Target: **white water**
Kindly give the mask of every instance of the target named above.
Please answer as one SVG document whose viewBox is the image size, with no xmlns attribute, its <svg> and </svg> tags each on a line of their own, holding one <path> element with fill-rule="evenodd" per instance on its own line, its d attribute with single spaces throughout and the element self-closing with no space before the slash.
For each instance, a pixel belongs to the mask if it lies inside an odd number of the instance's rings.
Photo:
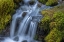
<svg viewBox="0 0 64 42">
<path fill-rule="evenodd" d="M 1 42 L 22 42 L 22 41 L 27 41 L 27 42 L 36 42 L 34 41 L 34 37 L 36 33 L 37 25 L 39 21 L 41 16 L 39 13 L 39 8 L 37 7 L 37 2 L 34 5 L 29 5 L 29 6 L 28 5 L 24 5 L 19 8 L 13 16 L 12 18 L 11 28 L 10 28 L 10 37 L 6 38 L 4 41 Z M 18 22 L 18 20 L 20 18 L 21 20 L 19 20 L 20 22 L 18 23 L 19 26 L 18 26 L 18 28 L 17 28 L 17 22 Z M 24 0 L 25 3 L 28 3 L 28 1 L 30 1 L 30 0 Z M 23 17 L 23 13 L 26 12 L 25 16 Z M 19 29 L 16 31 L 16 28 Z M 17 39 L 17 40 L 14 40 L 14 39 Z M 18 37 L 16 38 L 16 37 Z M 16 32 L 15 32 L 16 31 Z"/>
</svg>

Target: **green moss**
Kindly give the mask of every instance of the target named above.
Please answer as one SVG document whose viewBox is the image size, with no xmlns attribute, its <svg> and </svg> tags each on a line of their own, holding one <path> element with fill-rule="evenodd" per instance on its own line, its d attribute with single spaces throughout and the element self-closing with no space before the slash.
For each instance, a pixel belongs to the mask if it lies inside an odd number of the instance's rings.
<svg viewBox="0 0 64 42">
<path fill-rule="evenodd" d="M 40 2 L 44 4 L 49 0 L 37 0 Z"/>
<path fill-rule="evenodd" d="M 47 5 L 48 6 L 53 6 L 58 4 L 58 0 L 37 0 L 40 2 Z"/>
<path fill-rule="evenodd" d="M 48 16 L 44 17 L 43 16 L 43 20 L 42 18 L 39 25 L 39 27 L 45 29 L 43 30 L 49 29 L 49 27 L 50 17 Z M 48 28 L 47 29 L 47 27 L 48 27 Z"/>
<path fill-rule="evenodd" d="M 55 28 L 51 31 L 50 32 L 48 35 L 47 37 L 46 35 L 45 41 L 48 42 L 60 42 L 62 38 L 62 33 Z"/>
<path fill-rule="evenodd" d="M 45 38 L 46 42 L 60 42 L 63 37 L 64 37 L 64 3 L 62 3 L 61 5 L 58 6 L 55 6 L 54 8 L 51 9 L 44 10 L 41 12 L 43 16 L 43 17 L 40 23 L 39 26 L 42 29 L 46 30 L 46 32 L 48 32 L 47 36 L 46 36 L 46 38 Z M 49 32 L 48 31 L 49 31 Z"/>
<path fill-rule="evenodd" d="M 13 0 L 0 0 L 0 30 L 4 29 L 6 25 L 10 20 L 11 18 L 11 14 L 13 13 L 14 9 L 14 4 Z"/>
<path fill-rule="evenodd" d="M 51 6 L 57 5 L 58 4 L 58 0 L 48 0 L 46 4 L 46 5 Z"/>
<path fill-rule="evenodd" d="M 64 13 L 60 11 L 56 12 L 55 13 L 53 16 L 53 19 L 56 19 L 54 21 L 56 22 L 57 26 L 58 29 L 62 31 L 63 29 L 64 31 Z"/>
</svg>

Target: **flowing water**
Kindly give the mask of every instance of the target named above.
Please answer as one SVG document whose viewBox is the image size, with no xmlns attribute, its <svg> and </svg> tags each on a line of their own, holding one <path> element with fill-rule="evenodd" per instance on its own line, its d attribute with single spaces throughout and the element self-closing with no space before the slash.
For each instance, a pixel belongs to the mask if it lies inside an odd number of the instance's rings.
<svg viewBox="0 0 64 42">
<path fill-rule="evenodd" d="M 4 39 L 6 39 L 0 42 L 37 42 L 34 40 L 34 37 L 36 33 L 36 30 L 37 30 L 37 25 L 38 25 L 38 23 L 39 22 L 42 16 L 40 15 L 39 11 L 43 8 L 44 10 L 45 8 L 49 8 L 47 6 L 43 5 L 44 7 L 42 7 L 42 8 L 40 7 L 40 8 L 38 7 L 38 1 L 37 0 L 35 0 L 35 3 L 33 5 L 28 4 L 29 1 L 31 1 L 31 0 L 24 0 L 24 2 L 25 4 L 20 6 L 19 9 L 16 10 L 16 13 L 13 16 L 12 18 L 11 26 L 10 26 L 10 36 Z M 41 9 L 40 8 L 41 8 Z"/>
<path fill-rule="evenodd" d="M 12 22 L 10 28 L 10 37 L 8 37 L 3 41 L 1 42 L 24 42 L 22 41 L 27 42 L 35 42 L 34 39 L 34 37 L 36 33 L 37 25 L 40 20 L 41 16 L 39 13 L 39 9 L 40 10 L 37 6 L 37 2 L 38 4 L 37 0 L 34 5 L 25 5 L 31 0 L 24 0 L 24 2 L 25 4 L 21 6 L 20 7 L 17 11 L 16 9 L 16 13 L 15 13 L 12 18 Z"/>
</svg>

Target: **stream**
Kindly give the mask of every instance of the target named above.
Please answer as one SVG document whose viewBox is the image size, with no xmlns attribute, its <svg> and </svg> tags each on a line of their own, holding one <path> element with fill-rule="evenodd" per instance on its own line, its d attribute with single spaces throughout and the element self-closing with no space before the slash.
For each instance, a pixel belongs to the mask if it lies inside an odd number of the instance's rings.
<svg viewBox="0 0 64 42">
<path fill-rule="evenodd" d="M 24 0 L 24 5 L 22 5 L 17 9 L 15 14 L 13 15 L 11 24 L 10 29 L 10 36 L 3 39 L 5 40 L 1 41 L 2 42 L 39 42 L 35 40 L 34 39 L 36 33 L 38 22 L 40 22 L 40 20 L 42 17 L 42 15 L 40 13 L 41 10 L 48 8 L 49 8 L 51 7 L 47 6 L 44 5 L 40 7 L 38 7 L 38 2 L 39 1 L 35 0 L 35 3 L 32 5 L 31 6 L 28 2 L 32 0 Z"/>
</svg>

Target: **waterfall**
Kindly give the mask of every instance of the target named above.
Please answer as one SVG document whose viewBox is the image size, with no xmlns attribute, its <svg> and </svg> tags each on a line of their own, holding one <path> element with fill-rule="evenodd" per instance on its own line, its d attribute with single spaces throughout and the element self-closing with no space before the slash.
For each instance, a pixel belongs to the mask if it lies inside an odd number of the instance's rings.
<svg viewBox="0 0 64 42">
<path fill-rule="evenodd" d="M 37 30 L 37 25 L 39 21 L 40 21 L 41 15 L 39 14 L 39 8 L 37 7 L 37 2 L 36 1 L 34 5 L 30 5 L 28 6 L 28 5 L 26 5 L 28 3 L 28 1 L 30 1 L 30 0 L 24 0 L 25 3 L 25 5 L 22 6 L 20 6 L 20 8 L 18 10 L 16 10 L 16 13 L 13 16 L 12 18 L 11 26 L 10 26 L 10 37 L 7 38 L 7 39 L 4 40 L 3 42 L 23 42 L 23 41 L 27 41 L 27 42 L 36 42 L 34 41 L 34 37 L 36 33 L 36 30 Z M 18 22 L 18 27 L 17 27 L 17 22 Z M 16 31 L 16 28 L 17 28 L 17 31 Z M 19 23 L 18 21 L 20 21 Z M 20 20 L 17 20 L 20 19 Z M 25 15 L 23 16 L 23 15 Z M 25 14 L 24 13 L 25 13 Z M 15 31 L 16 31 L 16 32 Z"/>
</svg>

